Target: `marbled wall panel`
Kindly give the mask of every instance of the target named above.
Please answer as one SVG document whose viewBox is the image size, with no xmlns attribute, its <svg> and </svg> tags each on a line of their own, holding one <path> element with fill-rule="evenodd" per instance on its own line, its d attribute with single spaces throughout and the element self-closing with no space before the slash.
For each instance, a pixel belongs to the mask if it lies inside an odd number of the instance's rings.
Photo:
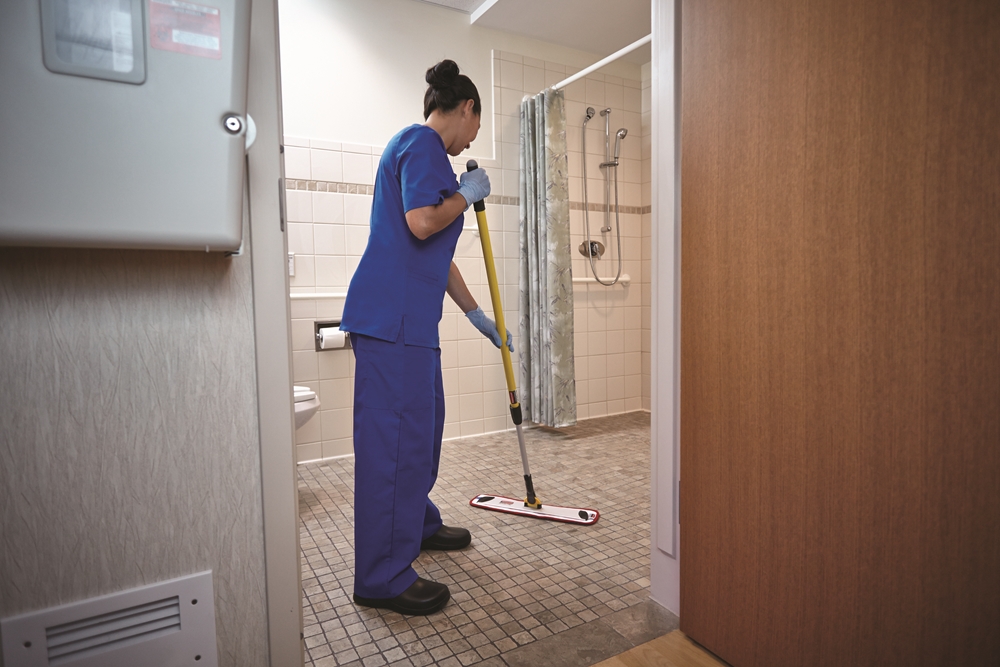
<svg viewBox="0 0 1000 667">
<path fill-rule="evenodd" d="M 3 248 L 0 252 L 0 584 L 0 618 L 208 569 L 213 570 L 220 664 L 234 666 L 266 665 L 267 655 L 260 461 L 257 419 L 250 257 L 227 258 L 215 253 Z"/>
</svg>

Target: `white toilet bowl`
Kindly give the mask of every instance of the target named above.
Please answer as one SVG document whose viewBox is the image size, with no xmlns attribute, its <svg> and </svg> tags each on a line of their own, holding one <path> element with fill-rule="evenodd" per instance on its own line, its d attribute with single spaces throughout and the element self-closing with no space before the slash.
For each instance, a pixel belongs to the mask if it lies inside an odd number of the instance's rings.
<svg viewBox="0 0 1000 667">
<path fill-rule="evenodd" d="M 320 407 L 320 402 L 315 392 L 308 387 L 300 386 L 293 386 L 294 400 L 294 407 L 295 429 L 300 428 L 313 417 Z"/>
</svg>

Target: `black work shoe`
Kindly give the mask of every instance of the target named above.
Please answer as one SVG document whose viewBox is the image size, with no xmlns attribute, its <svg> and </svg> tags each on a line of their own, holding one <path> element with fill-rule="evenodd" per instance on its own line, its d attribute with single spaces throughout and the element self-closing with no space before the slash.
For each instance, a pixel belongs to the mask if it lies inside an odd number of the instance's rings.
<svg viewBox="0 0 1000 667">
<path fill-rule="evenodd" d="M 471 535 L 468 529 L 443 526 L 433 535 L 421 542 L 421 550 L 439 550 L 443 551 L 458 550 L 465 548 L 471 543 Z"/>
<path fill-rule="evenodd" d="M 387 609 L 406 615 L 429 615 L 441 610 L 447 603 L 450 598 L 450 592 L 446 585 L 419 578 L 400 595 L 392 598 L 366 598 L 354 594 L 353 598 L 355 603 L 362 606 Z"/>
</svg>

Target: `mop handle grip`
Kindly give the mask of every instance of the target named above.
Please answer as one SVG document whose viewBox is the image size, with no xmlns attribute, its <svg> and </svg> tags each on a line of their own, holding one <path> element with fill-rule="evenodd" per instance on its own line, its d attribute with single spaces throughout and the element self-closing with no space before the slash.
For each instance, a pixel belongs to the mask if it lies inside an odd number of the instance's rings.
<svg viewBox="0 0 1000 667">
<path fill-rule="evenodd" d="M 485 200 L 479 200 L 473 203 L 474 210 L 477 214 L 477 220 L 478 218 L 478 214 L 485 211 Z M 470 159 L 467 163 L 467 173 L 478 169 L 478 163 L 474 160 Z"/>
<path fill-rule="evenodd" d="M 500 341 L 506 341 L 506 327 L 504 319 L 494 260 L 485 211 L 485 202 L 481 200 L 474 204 L 486 268 L 488 281 L 494 314 Z M 500 349 L 502 356 L 508 390 L 510 397 L 512 416 L 516 407 L 515 423 L 520 423 L 520 406 L 516 396 L 516 385 L 510 352 L 506 344 L 501 344 Z M 475 160 L 468 160 L 467 165 L 467 171 L 473 171 L 479 167 Z"/>
</svg>

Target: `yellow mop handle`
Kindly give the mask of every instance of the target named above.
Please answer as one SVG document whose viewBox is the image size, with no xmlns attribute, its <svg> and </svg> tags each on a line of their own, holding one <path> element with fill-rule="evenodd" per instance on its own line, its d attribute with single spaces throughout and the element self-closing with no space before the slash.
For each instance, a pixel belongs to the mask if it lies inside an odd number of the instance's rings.
<svg viewBox="0 0 1000 667">
<path fill-rule="evenodd" d="M 499 336 L 502 343 L 500 347 L 504 366 L 508 391 L 511 395 L 511 407 L 519 407 L 516 397 L 516 384 L 510 352 L 506 344 L 506 333 L 507 329 L 505 324 L 492 249 L 485 211 L 485 202 L 481 200 L 474 204 L 486 268 L 493 309 Z M 467 163 L 468 172 L 477 169 L 478 165 L 473 159 Z"/>
<path fill-rule="evenodd" d="M 524 475 L 526 489 L 525 506 L 536 509 L 541 509 L 542 505 L 535 493 L 528 463 L 522 428 L 522 411 L 517 396 L 515 379 L 510 352 L 506 344 L 506 330 L 490 238 L 487 224 L 484 201 L 480 200 L 474 204 L 486 268 L 492 303 L 499 337 L 502 342 L 500 346 L 509 394 L 511 416 L 516 428 Z M 479 167 L 474 159 L 467 162 L 467 171 L 473 171 Z"/>
</svg>

